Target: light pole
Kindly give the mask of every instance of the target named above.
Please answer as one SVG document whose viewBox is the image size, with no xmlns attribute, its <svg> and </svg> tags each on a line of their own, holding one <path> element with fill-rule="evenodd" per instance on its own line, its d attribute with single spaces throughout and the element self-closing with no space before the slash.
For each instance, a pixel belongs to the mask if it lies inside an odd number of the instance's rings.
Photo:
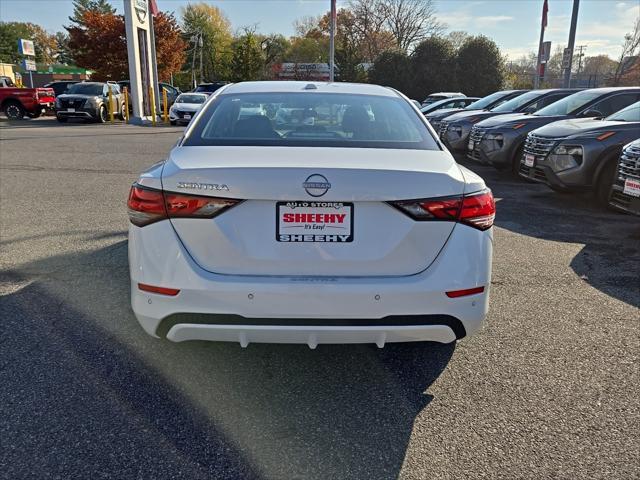
<svg viewBox="0 0 640 480">
<path fill-rule="evenodd" d="M 576 30 L 579 5 L 579 0 L 573 0 L 573 7 L 571 20 L 569 37 L 569 41 L 567 49 L 567 61 L 565 66 L 564 75 L 564 80 L 563 85 L 565 89 L 570 87 L 571 78 L 572 60 L 575 41 Z"/>
<path fill-rule="evenodd" d="M 336 20 L 336 0 L 331 0 L 330 21 L 330 41 L 329 64 L 329 81 L 334 83 L 335 73 L 335 42 Z"/>
</svg>

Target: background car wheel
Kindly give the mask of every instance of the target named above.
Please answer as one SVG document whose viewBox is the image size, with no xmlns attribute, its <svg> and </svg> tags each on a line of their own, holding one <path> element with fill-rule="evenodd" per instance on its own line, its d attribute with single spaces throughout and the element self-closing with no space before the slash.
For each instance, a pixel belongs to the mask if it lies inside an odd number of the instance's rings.
<svg viewBox="0 0 640 480">
<path fill-rule="evenodd" d="M 609 157 L 603 169 L 602 169 L 595 185 L 595 189 L 594 193 L 595 199 L 598 205 L 604 207 L 608 207 L 609 198 L 618 164 L 617 160 L 618 156 L 617 151 L 616 154 Z"/>
<path fill-rule="evenodd" d="M 60 116 L 56 117 L 58 122 L 63 123 L 67 123 L 68 119 L 69 118 L 63 117 L 58 117 Z"/>
<path fill-rule="evenodd" d="M 522 146 L 517 149 L 515 154 L 511 161 L 511 173 L 513 177 L 519 180 L 523 178 L 519 176 L 519 170 L 522 157 L 524 153 L 524 146 Z"/>
<path fill-rule="evenodd" d="M 120 112 L 118 115 L 118 117 L 119 119 L 124 121 L 126 117 L 125 116 L 125 108 L 126 108 L 124 104 L 121 107 Z"/>
<path fill-rule="evenodd" d="M 7 103 L 4 107 L 4 112 L 6 116 L 9 120 L 19 120 L 23 118 L 25 114 L 25 111 L 23 107 L 19 102 L 12 101 Z"/>
<path fill-rule="evenodd" d="M 99 106 L 98 117 L 97 119 L 99 123 L 106 123 L 108 119 L 108 116 L 107 111 L 104 105 Z"/>
<path fill-rule="evenodd" d="M 170 123 L 170 125 L 174 126 L 176 125 L 176 121 L 171 120 Z"/>
</svg>

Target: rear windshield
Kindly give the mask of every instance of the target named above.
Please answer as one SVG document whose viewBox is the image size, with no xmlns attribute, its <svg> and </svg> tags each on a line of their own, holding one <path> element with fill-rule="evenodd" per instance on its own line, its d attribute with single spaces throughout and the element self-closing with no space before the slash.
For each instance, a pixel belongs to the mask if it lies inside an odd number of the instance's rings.
<svg viewBox="0 0 640 480">
<path fill-rule="evenodd" d="M 69 87 L 67 91 L 68 94 L 91 95 L 96 95 L 98 96 L 103 95 L 103 84 L 77 83 Z"/>
<path fill-rule="evenodd" d="M 464 108 L 467 110 L 480 110 L 485 109 L 502 98 L 507 96 L 510 94 L 502 91 L 500 92 L 496 92 L 487 96 L 486 96 L 475 102 Z"/>
<path fill-rule="evenodd" d="M 560 116 L 569 115 L 573 113 L 594 100 L 603 95 L 602 92 L 596 91 L 582 91 L 566 97 L 553 103 L 546 107 L 541 109 L 533 114 L 537 116 Z"/>
<path fill-rule="evenodd" d="M 184 94 L 179 96 L 176 100 L 176 103 L 180 103 L 199 104 L 203 103 L 206 101 L 207 97 L 203 95 Z"/>
<path fill-rule="evenodd" d="M 637 102 L 613 114 L 606 118 L 606 120 L 613 121 L 639 122 L 640 122 L 640 102 Z"/>
<path fill-rule="evenodd" d="M 414 149 L 440 150 L 438 145 L 419 115 L 406 100 L 396 97 L 310 92 L 266 93 L 222 94 L 207 106 L 183 144 L 188 146 L 199 145 L 265 146 L 307 146 Z"/>
<path fill-rule="evenodd" d="M 505 102 L 498 106 L 492 109 L 493 112 L 513 112 L 517 111 L 526 104 L 531 102 L 545 94 L 538 91 L 531 91 L 525 93 Z"/>
</svg>

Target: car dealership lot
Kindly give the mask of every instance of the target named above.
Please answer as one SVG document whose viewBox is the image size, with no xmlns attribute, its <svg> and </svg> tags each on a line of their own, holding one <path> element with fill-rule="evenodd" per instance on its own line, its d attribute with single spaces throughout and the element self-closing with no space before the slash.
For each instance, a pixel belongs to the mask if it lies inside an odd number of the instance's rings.
<svg viewBox="0 0 640 480">
<path fill-rule="evenodd" d="M 179 135 L 180 127 L 146 128 L 123 125 L 58 124 L 50 117 L 16 124 L 0 123 L 1 316 L 4 320 L 0 377 L 0 399 L 2 406 L 0 463 L 4 478 L 259 478 L 263 479 L 368 478 L 637 478 L 637 457 L 640 452 L 638 397 L 640 220 L 592 207 L 587 197 L 556 194 L 543 186 L 514 181 L 489 167 L 469 166 L 486 179 L 498 199 L 491 308 L 484 331 L 455 345 L 425 344 L 388 345 L 383 351 L 371 346 L 289 346 L 194 343 L 173 344 L 148 337 L 130 311 L 126 238 L 127 220 L 125 204 L 130 185 L 142 169 L 163 157 Z"/>
</svg>

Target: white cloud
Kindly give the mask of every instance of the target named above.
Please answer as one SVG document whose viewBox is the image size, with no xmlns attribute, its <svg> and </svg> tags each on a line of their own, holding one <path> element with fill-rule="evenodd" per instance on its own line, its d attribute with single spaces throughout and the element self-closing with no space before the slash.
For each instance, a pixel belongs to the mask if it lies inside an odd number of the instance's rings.
<svg viewBox="0 0 640 480">
<path fill-rule="evenodd" d="M 479 27 L 492 27 L 496 26 L 501 23 L 511 21 L 515 18 L 511 16 L 479 16 L 481 17 L 476 17 L 475 21 Z"/>
</svg>

